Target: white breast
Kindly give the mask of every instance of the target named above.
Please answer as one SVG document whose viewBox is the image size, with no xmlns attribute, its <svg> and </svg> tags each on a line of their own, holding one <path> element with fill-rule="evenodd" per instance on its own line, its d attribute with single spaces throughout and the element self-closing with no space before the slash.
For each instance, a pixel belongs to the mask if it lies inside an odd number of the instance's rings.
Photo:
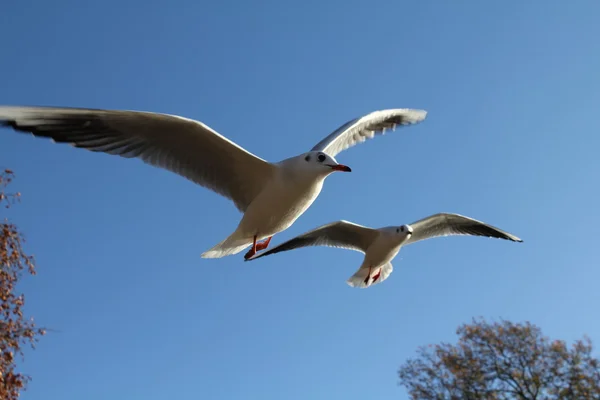
<svg viewBox="0 0 600 400">
<path fill-rule="evenodd" d="M 400 250 L 402 243 L 398 238 L 381 232 L 377 238 L 366 251 L 364 264 L 375 267 L 384 265 L 392 260 L 397 255 Z"/>
<path fill-rule="evenodd" d="M 293 224 L 310 206 L 318 196 L 323 186 L 323 179 L 306 181 L 290 180 L 283 176 L 278 176 L 270 182 L 250 205 L 246 211 L 237 230 L 251 237 L 255 235 L 262 237 L 267 237 L 283 231 Z"/>
</svg>

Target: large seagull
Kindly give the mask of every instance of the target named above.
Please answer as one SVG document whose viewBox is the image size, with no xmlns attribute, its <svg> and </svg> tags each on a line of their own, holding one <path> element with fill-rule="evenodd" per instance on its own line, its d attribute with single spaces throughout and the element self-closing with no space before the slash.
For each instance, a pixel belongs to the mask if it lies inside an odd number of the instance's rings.
<svg viewBox="0 0 600 400">
<path fill-rule="evenodd" d="M 0 106 L 0 124 L 27 133 L 97 152 L 102 152 L 129 158 L 137 157 L 146 163 L 172 171 L 231 200 L 243 215 L 235 231 L 228 237 L 201 255 L 206 258 L 217 258 L 238 253 L 250 246 L 246 259 L 267 248 L 272 236 L 291 226 L 310 206 L 320 193 L 325 178 L 335 171 L 351 172 L 350 168 L 337 162 L 334 157 L 342 151 L 397 126 L 416 124 L 426 119 L 427 111 L 414 109 L 392 109 L 373 112 L 345 123 L 317 144 L 308 152 L 274 163 L 268 162 L 250 153 L 201 122 L 179 116 L 150 112 L 72 108 L 23 106 Z"/>
</svg>

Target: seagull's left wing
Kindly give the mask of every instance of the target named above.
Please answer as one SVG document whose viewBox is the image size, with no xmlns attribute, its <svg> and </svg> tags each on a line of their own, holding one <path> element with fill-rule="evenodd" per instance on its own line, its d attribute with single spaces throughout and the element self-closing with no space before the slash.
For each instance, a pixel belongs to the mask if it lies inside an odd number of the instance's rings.
<svg viewBox="0 0 600 400">
<path fill-rule="evenodd" d="M 377 134 L 384 134 L 387 129 L 395 130 L 398 125 L 402 126 L 415 124 L 421 122 L 426 118 L 427 112 L 423 110 L 411 109 L 390 109 L 386 110 L 376 111 L 361 117 L 352 120 L 345 123 L 313 147 L 311 151 L 321 151 L 326 153 L 333 157 L 342 151 L 346 149 L 373 137 Z"/>
<path fill-rule="evenodd" d="M 508 240 L 522 243 L 521 239 L 500 229 L 477 220 L 457 214 L 444 213 L 440 213 L 424 218 L 409 225 L 413 228 L 413 233 L 405 244 L 411 244 L 423 240 L 440 236 L 461 235 L 483 236 Z"/>
<path fill-rule="evenodd" d="M 283 251 L 287 251 L 302 247 L 315 246 L 323 246 L 343 248 L 358 251 L 364 253 L 379 234 L 377 230 L 342 220 L 327 224 L 307 232 L 270 249 L 257 254 L 247 260 L 253 260 L 265 256 Z"/>
</svg>

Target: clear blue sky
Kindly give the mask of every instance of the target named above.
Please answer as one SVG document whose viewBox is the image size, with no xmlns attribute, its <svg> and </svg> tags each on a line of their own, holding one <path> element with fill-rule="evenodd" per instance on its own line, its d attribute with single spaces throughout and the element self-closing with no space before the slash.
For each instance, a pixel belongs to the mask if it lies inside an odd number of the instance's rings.
<svg viewBox="0 0 600 400">
<path fill-rule="evenodd" d="M 458 212 L 490 223 L 524 238 L 522 244 L 482 238 L 456 237 L 431 240 L 404 248 L 394 262 L 395 270 L 386 282 L 366 290 L 349 288 L 345 282 L 363 260 L 360 253 L 328 248 L 301 249 L 244 264 L 242 254 L 216 260 L 200 259 L 200 254 L 229 234 L 241 218 L 231 202 L 174 174 L 131 160 L 71 148 L 3 129 L 0 133 L 0 165 L 15 170 L 23 201 L 9 215 L 26 232 L 29 250 L 36 255 L 40 275 L 24 281 L 28 312 L 41 324 L 54 329 L 27 358 L 23 369 L 35 378 L 22 399 L 215 399 L 407 399 L 404 388 L 397 386 L 396 368 L 421 345 L 455 339 L 455 327 L 475 316 L 533 321 L 551 336 L 571 340 L 587 334 L 600 345 L 598 231 L 600 103 L 600 4 L 592 0 L 492 2 L 393 1 L 201 2 L 115 1 L 6 2 L 0 14 L 0 104 L 26 104 L 144 110 L 178 114 L 202 121 L 263 158 L 274 162 L 304 151 L 347 120 L 381 108 L 420 107 L 429 111 L 427 121 L 347 150 L 336 157 L 354 172 L 330 176 L 319 199 L 290 229 L 274 237 L 272 245 L 324 223 L 341 219 L 372 226 L 408 223 L 437 212 Z"/>
</svg>

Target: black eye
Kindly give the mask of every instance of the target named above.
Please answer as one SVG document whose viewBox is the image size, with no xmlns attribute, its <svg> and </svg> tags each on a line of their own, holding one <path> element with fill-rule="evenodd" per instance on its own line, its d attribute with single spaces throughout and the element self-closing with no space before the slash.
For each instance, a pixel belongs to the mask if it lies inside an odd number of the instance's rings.
<svg viewBox="0 0 600 400">
<path fill-rule="evenodd" d="M 401 232 L 404 232 L 404 227 L 402 227 L 400 228 Z"/>
<path fill-rule="evenodd" d="M 306 155 L 305 160 L 307 162 L 311 161 L 310 160 L 310 155 Z"/>
<path fill-rule="evenodd" d="M 319 162 L 321 162 L 325 161 L 326 157 L 325 155 L 321 154 L 319 154 L 317 158 Z"/>
<path fill-rule="evenodd" d="M 396 232 L 399 233 L 400 231 L 399 227 L 398 229 L 397 227 Z"/>
</svg>

